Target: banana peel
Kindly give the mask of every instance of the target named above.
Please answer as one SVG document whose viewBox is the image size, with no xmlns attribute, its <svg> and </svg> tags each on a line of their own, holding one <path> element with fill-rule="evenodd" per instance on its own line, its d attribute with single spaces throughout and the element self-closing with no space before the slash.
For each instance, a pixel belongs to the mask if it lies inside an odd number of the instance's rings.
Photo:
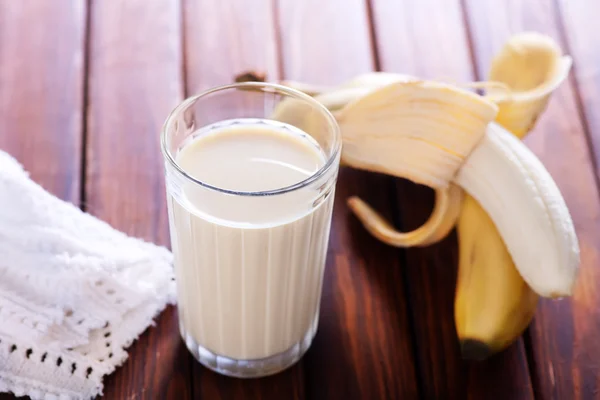
<svg viewBox="0 0 600 400">
<path fill-rule="evenodd" d="M 458 220 L 457 229 L 459 241 L 459 269 L 455 301 L 455 323 L 464 359 L 482 360 L 506 348 L 518 338 L 530 323 L 534 315 L 539 298 L 519 273 L 508 250 L 495 225 L 477 201 L 467 194 Z M 488 88 L 486 96 L 498 104 L 500 110 L 495 120 L 519 138 L 523 138 L 535 125 L 536 120 L 544 110 L 551 94 L 566 78 L 572 62 L 570 57 L 562 55 L 559 47 L 551 38 L 530 32 L 513 36 L 493 60 L 489 79 L 500 84 L 493 88 Z"/>
<path fill-rule="evenodd" d="M 424 226 L 413 232 L 399 232 L 366 203 L 354 196 L 348 200 L 349 206 L 370 233 L 382 241 L 395 246 L 427 245 L 443 238 L 458 219 L 460 254 L 455 316 L 457 329 L 465 358 L 482 359 L 500 350 L 516 339 L 530 322 L 540 295 L 550 297 L 569 296 L 579 262 L 579 250 L 571 218 L 558 189 L 539 160 L 509 133 L 521 138 L 531 129 L 546 106 L 550 95 L 566 78 L 572 62 L 550 38 L 534 33 L 524 33 L 511 38 L 493 61 L 489 81 L 467 84 L 462 87 L 486 88 L 486 95 L 476 100 L 459 87 L 398 74 L 374 73 L 361 75 L 337 87 L 318 87 L 289 82 L 314 96 L 330 109 L 340 124 L 344 141 L 342 162 L 352 167 L 403 177 L 431 187 L 436 191 L 436 207 Z M 284 101 L 275 113 L 277 117 L 297 123 L 311 122 L 291 104 Z M 505 178 L 495 185 L 492 178 L 496 173 L 488 164 L 494 157 Z M 517 191 L 523 204 L 515 202 L 509 190 Z M 498 296 L 499 301 L 490 301 L 491 292 Z M 463 192 L 459 186 L 468 191 L 462 203 Z"/>
<path fill-rule="evenodd" d="M 545 109 L 550 96 L 568 76 L 572 63 L 571 57 L 563 55 L 559 46 L 552 38 L 535 32 L 525 32 L 511 37 L 498 54 L 494 57 L 489 75 L 490 81 L 499 83 L 508 87 L 509 91 L 496 87 L 489 87 L 485 96 L 499 105 L 499 111 L 496 121 L 521 139 L 533 128 L 538 117 Z"/>
<path fill-rule="evenodd" d="M 471 196 L 466 196 L 457 225 L 459 252 L 459 263 L 455 302 L 455 321 L 457 334 L 460 341 L 462 357 L 471 360 L 482 360 L 510 345 L 528 326 L 534 314 L 539 297 L 526 283 L 517 270 L 508 251 L 493 222 L 487 214 Z"/>
</svg>

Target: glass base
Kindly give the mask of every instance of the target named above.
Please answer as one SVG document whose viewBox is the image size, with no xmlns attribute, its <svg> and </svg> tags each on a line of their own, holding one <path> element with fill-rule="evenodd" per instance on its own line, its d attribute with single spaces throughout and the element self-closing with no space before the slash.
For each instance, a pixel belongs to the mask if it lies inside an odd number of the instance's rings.
<svg viewBox="0 0 600 400">
<path fill-rule="evenodd" d="M 257 378 L 272 375 L 280 372 L 290 367 L 300 360 L 310 346 L 315 335 L 316 331 L 316 324 L 313 324 L 302 340 L 287 350 L 269 357 L 260 359 L 244 360 L 233 359 L 216 354 L 196 343 L 194 339 L 182 329 L 181 334 L 185 342 L 188 349 L 192 354 L 196 360 L 209 369 L 213 371 L 227 376 L 241 378 Z"/>
</svg>

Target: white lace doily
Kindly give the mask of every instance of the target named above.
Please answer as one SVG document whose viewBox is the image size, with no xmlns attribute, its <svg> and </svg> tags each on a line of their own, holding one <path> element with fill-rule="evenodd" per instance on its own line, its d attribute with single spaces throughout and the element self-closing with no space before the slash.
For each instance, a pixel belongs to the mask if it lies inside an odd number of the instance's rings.
<svg viewBox="0 0 600 400">
<path fill-rule="evenodd" d="M 127 358 L 126 348 L 151 324 L 154 317 L 169 303 L 174 302 L 174 280 L 171 254 L 167 249 L 127 236 L 69 203 L 54 197 L 30 179 L 19 163 L 6 153 L 0 151 L 0 390 L 28 396 L 34 399 L 89 399 L 101 393 L 103 376 L 110 373 Z"/>
</svg>

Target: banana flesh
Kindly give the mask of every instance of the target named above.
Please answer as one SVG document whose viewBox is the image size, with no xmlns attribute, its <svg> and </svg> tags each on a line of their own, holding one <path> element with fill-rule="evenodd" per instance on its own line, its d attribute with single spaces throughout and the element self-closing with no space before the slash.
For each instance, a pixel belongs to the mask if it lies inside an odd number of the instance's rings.
<svg viewBox="0 0 600 400">
<path fill-rule="evenodd" d="M 493 221 L 505 243 L 522 277 L 538 294 L 548 297 L 570 296 L 579 263 L 579 250 L 574 228 L 568 209 L 560 192 L 550 175 L 536 156 L 516 138 L 497 124 L 491 123 L 483 140 L 471 154 L 458 173 L 455 181 L 481 204 Z"/>
</svg>

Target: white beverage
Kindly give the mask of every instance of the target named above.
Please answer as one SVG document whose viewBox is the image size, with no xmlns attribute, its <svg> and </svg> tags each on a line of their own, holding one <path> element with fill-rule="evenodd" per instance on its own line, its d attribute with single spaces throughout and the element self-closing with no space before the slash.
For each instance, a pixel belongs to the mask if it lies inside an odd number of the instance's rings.
<svg viewBox="0 0 600 400">
<path fill-rule="evenodd" d="M 267 196 L 226 194 L 190 181 L 182 184 L 178 196 L 168 196 L 181 328 L 189 348 L 195 348 L 235 360 L 256 360 L 280 354 L 311 340 L 316 330 L 333 201 L 333 183 L 318 187 L 307 185 L 286 193 Z M 326 158 L 316 141 L 297 129 L 281 123 L 272 125 L 262 120 L 241 121 L 237 124 L 212 127 L 193 137 L 176 155 L 176 162 L 186 173 L 206 185 L 237 192 L 261 192 L 280 189 L 299 183 L 315 174 L 326 163 Z"/>
</svg>

